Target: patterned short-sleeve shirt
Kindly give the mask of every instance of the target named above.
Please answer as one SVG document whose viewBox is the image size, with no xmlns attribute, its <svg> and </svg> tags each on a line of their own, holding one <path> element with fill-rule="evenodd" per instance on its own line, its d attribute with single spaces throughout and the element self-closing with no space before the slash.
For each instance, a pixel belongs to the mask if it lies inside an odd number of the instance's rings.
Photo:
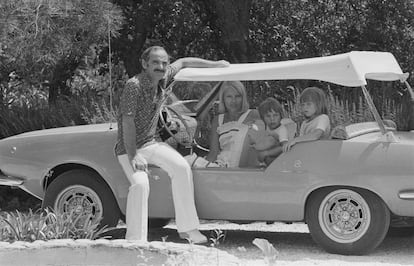
<svg viewBox="0 0 414 266">
<path fill-rule="evenodd" d="M 157 132 L 157 124 L 159 117 L 159 110 L 166 95 L 164 91 L 166 87 L 172 80 L 175 75 L 178 71 L 178 66 L 172 64 L 167 67 L 164 79 L 160 81 L 157 88 L 153 87 L 150 77 L 146 72 L 142 72 L 128 80 L 121 94 L 118 115 L 118 135 L 115 150 L 116 155 L 126 154 L 126 151 L 123 136 L 122 117 L 125 115 L 134 117 L 136 133 L 136 145 L 137 149 L 146 143 L 154 139 L 158 139 Z"/>
</svg>

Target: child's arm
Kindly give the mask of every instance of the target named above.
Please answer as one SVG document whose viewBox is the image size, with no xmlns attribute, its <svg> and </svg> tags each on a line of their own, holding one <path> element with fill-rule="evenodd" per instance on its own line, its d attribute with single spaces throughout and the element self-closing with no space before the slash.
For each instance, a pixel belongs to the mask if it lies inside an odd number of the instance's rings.
<svg viewBox="0 0 414 266">
<path fill-rule="evenodd" d="M 258 156 L 259 161 L 265 161 L 267 165 L 268 164 L 270 163 L 283 152 L 283 148 L 286 144 L 288 141 L 288 133 L 287 128 L 283 125 L 282 125 L 277 129 L 270 132 L 269 131 L 269 135 L 273 137 L 276 141 L 276 145 L 274 145 L 265 150 L 261 151 L 260 150 Z"/>
<path fill-rule="evenodd" d="M 313 141 L 321 139 L 326 131 L 328 130 L 330 122 L 329 119 L 330 118 L 326 115 L 321 115 L 317 118 L 318 120 L 315 129 L 304 135 L 299 136 L 291 140 L 285 145 L 284 146 L 283 151 L 285 152 L 290 150 L 292 146 L 293 146 L 297 143 L 304 142 Z"/>
<path fill-rule="evenodd" d="M 278 145 L 277 140 L 277 138 L 275 138 L 265 130 L 265 126 L 262 120 L 256 120 L 250 127 L 248 133 L 248 134 L 250 138 L 250 142 L 252 147 L 259 151 L 264 150 L 271 148 L 276 145 Z"/>
<path fill-rule="evenodd" d="M 283 151 L 285 152 L 290 150 L 292 146 L 294 146 L 296 143 L 305 142 L 318 140 L 323 136 L 324 132 L 322 129 L 316 129 L 311 132 L 305 135 L 296 137 L 290 141 L 289 140 L 285 146 L 284 145 Z"/>
<path fill-rule="evenodd" d="M 270 149 L 275 146 L 278 146 L 278 141 L 273 136 L 269 135 L 265 136 L 264 136 L 259 140 L 256 143 L 252 144 L 253 148 L 254 148 L 259 151 L 262 151 Z"/>
<path fill-rule="evenodd" d="M 265 161 L 265 158 L 269 158 L 269 157 L 273 158 L 273 159 L 277 157 L 283 152 L 283 148 L 287 143 L 287 141 L 283 141 L 285 142 L 281 142 L 280 145 L 274 146 L 266 150 L 259 151 L 258 156 L 259 161 Z"/>
</svg>

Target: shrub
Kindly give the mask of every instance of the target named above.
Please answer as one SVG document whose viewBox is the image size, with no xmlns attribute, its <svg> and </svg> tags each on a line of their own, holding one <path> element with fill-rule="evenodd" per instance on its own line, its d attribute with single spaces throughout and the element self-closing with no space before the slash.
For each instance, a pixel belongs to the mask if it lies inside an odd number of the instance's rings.
<svg viewBox="0 0 414 266">
<path fill-rule="evenodd" d="M 62 213 L 56 212 L 47 209 L 34 212 L 30 210 L 26 214 L 18 211 L 10 212 L 6 212 L 0 215 L 0 241 L 12 242 L 17 241 L 26 241 L 31 242 L 37 240 L 66 239 L 68 238 L 77 239 L 97 239 L 102 234 L 108 230 L 106 227 L 99 228 L 99 221 L 94 220 L 89 217 L 80 216 L 73 211 L 69 213 Z"/>
<path fill-rule="evenodd" d="M 82 111 L 81 116 L 84 121 L 88 124 L 96 124 L 110 122 L 116 122 L 117 120 L 116 111 L 110 108 L 108 101 L 107 103 L 103 98 L 100 102 L 93 100 L 90 101 L 90 104 L 83 104 L 82 107 Z"/>
<path fill-rule="evenodd" d="M 24 211 L 28 211 L 29 209 L 38 210 L 41 206 L 41 201 L 37 198 L 32 196 L 23 190 L 17 188 L 5 186 L 0 186 L 0 211 L 11 211 L 15 210 Z"/>
<path fill-rule="evenodd" d="M 0 138 L 4 138 L 10 136 L 29 131 L 51 128 L 75 125 L 78 124 L 85 124 L 81 117 L 81 107 L 74 101 L 62 101 L 56 106 L 49 106 L 41 104 L 35 107 L 24 104 L 1 109 L 0 132 Z"/>
</svg>

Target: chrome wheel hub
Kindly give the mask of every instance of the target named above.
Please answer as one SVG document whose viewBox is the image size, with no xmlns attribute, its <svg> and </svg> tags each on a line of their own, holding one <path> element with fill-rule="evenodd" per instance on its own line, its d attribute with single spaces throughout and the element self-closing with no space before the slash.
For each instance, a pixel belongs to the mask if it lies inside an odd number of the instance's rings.
<svg viewBox="0 0 414 266">
<path fill-rule="evenodd" d="M 102 218 L 103 214 L 103 205 L 99 197 L 93 190 L 88 187 L 80 185 L 74 185 L 67 188 L 60 193 L 57 197 L 54 208 L 56 212 L 62 213 L 66 213 L 68 214 L 73 213 L 76 215 L 80 215 L 85 218 L 90 217 L 89 219 L 93 220 L 97 220 Z M 83 221 L 85 219 L 79 219 Z"/>
<path fill-rule="evenodd" d="M 321 228 L 328 237 L 336 242 L 343 243 L 349 243 L 354 242 L 361 238 L 367 231 L 371 221 L 371 215 L 369 207 L 366 201 L 362 197 L 361 195 L 352 190 L 344 189 L 340 189 L 332 192 L 325 197 L 320 206 L 318 215 Z"/>
</svg>

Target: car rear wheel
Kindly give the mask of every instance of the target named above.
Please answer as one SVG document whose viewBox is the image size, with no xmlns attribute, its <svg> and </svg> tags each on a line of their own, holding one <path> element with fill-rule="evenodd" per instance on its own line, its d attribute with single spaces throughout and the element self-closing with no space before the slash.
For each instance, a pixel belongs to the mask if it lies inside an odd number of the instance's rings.
<svg viewBox="0 0 414 266">
<path fill-rule="evenodd" d="M 49 207 L 59 213 L 69 213 L 73 212 L 86 217 L 91 214 L 93 221 L 100 220 L 100 228 L 106 225 L 109 227 L 115 227 L 117 224 L 120 217 L 120 211 L 113 193 L 104 181 L 94 172 L 86 170 L 72 170 L 63 173 L 56 178 L 49 186 L 46 191 L 42 205 L 43 209 Z"/>
<path fill-rule="evenodd" d="M 306 210 L 306 219 L 312 238 L 328 252 L 346 255 L 360 255 L 368 253 L 377 247 L 383 240 L 388 230 L 390 221 L 390 213 L 387 207 L 379 197 L 372 193 L 364 190 L 353 188 L 324 188 L 314 193 L 309 199 Z"/>
</svg>

